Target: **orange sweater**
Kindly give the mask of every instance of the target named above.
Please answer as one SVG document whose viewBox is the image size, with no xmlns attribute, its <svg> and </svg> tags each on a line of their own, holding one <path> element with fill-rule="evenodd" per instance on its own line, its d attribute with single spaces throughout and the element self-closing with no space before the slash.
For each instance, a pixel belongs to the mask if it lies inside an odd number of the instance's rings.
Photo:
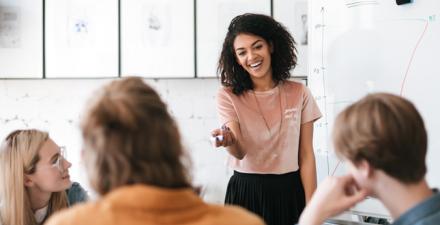
<svg viewBox="0 0 440 225">
<path fill-rule="evenodd" d="M 264 222 L 257 216 L 241 208 L 232 206 L 217 206 L 204 203 L 191 189 L 167 189 L 144 185 L 133 185 L 119 188 L 111 192 L 96 202 L 81 204 L 60 212 L 51 217 L 45 225 L 114 225 L 118 224 L 125 225 L 212 225 L 264 225 Z"/>
</svg>

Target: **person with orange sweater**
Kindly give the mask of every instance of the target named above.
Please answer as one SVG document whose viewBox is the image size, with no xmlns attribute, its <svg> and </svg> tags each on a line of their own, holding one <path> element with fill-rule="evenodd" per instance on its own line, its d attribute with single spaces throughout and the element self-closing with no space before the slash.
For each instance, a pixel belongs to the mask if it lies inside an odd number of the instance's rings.
<svg viewBox="0 0 440 225">
<path fill-rule="evenodd" d="M 50 218 L 46 225 L 66 225 L 70 224 L 95 225 L 111 225 L 116 224 L 133 225 L 137 224 L 148 225 L 166 224 L 193 225 L 203 224 L 232 225 L 264 225 L 263 221 L 255 215 L 243 209 L 233 206 L 219 206 L 208 204 L 198 197 L 191 185 L 188 173 L 186 155 L 183 149 L 179 132 L 176 124 L 170 115 L 165 104 L 156 92 L 139 78 L 127 78 L 120 80 L 114 81 L 99 90 L 91 100 L 85 113 L 81 125 L 83 140 L 83 154 L 91 186 L 101 196 L 98 200 L 63 211 Z"/>
</svg>

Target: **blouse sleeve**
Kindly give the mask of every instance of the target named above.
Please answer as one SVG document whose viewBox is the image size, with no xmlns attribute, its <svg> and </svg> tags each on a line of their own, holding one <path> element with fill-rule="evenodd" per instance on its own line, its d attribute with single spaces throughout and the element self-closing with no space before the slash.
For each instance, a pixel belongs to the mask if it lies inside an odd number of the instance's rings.
<svg viewBox="0 0 440 225">
<path fill-rule="evenodd" d="M 235 106 L 234 105 L 232 99 L 232 93 L 226 88 L 221 88 L 218 93 L 217 96 L 217 106 L 220 123 L 223 124 L 233 121 L 239 122 Z"/>
<path fill-rule="evenodd" d="M 315 100 L 312 95 L 310 91 L 307 87 L 304 87 L 303 98 L 303 103 L 301 115 L 301 124 L 307 123 L 308 122 L 313 121 L 313 122 L 322 117 L 322 115 Z"/>
</svg>

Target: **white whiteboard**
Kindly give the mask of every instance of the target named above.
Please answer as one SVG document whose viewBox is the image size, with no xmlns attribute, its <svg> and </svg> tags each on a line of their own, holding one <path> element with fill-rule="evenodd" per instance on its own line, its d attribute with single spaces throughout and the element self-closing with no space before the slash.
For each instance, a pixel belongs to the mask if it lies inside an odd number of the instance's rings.
<svg viewBox="0 0 440 225">
<path fill-rule="evenodd" d="M 281 23 L 286 27 L 289 32 L 293 37 L 296 43 L 297 53 L 297 64 L 295 68 L 290 72 L 295 76 L 306 76 L 308 73 L 308 4 L 309 0 L 273 0 L 273 15 L 274 19 Z"/>
<path fill-rule="evenodd" d="M 414 102 L 424 118 L 429 137 L 429 142 L 427 159 L 428 169 L 427 180 L 432 187 L 440 187 L 440 164 L 437 162 L 440 156 L 440 106 L 436 98 L 440 76 L 439 62 L 437 55 L 440 49 L 440 1 L 436 0 L 415 1 L 411 4 L 397 6 L 395 1 L 365 0 L 335 0 L 331 1 L 319 0 L 312 0 L 310 10 L 311 16 L 310 27 L 310 86 L 325 117 L 315 126 L 315 148 L 318 168 L 318 178 L 321 179 L 334 171 L 338 174 L 344 173 L 344 165 L 337 167 L 338 161 L 333 152 L 330 135 L 335 115 L 349 104 L 359 99 L 369 92 L 384 91 L 400 94 Z M 386 216 L 390 215 L 377 200 L 369 199 L 351 210 L 362 214 L 369 214 Z"/>
<path fill-rule="evenodd" d="M 0 0 L 0 78 L 43 78 L 43 39 L 42 27 L 43 19 L 42 0 Z"/>
<path fill-rule="evenodd" d="M 257 13 L 270 15 L 271 8 L 271 4 L 270 0 L 201 0 L 197 2 L 197 77 L 216 77 L 217 71 L 217 63 L 220 56 L 221 49 L 230 21 L 236 16 L 245 13 Z"/>
<path fill-rule="evenodd" d="M 45 21 L 46 25 L 46 77 L 50 78 L 61 77 L 117 77 L 119 72 L 118 57 L 118 0 L 46 0 L 46 17 Z"/>
<path fill-rule="evenodd" d="M 191 78 L 195 76 L 194 53 L 194 0 L 130 0 L 128 1 L 121 1 L 121 45 L 122 75 L 134 75 L 146 77 L 162 78 L 167 77 L 184 77 Z"/>
</svg>

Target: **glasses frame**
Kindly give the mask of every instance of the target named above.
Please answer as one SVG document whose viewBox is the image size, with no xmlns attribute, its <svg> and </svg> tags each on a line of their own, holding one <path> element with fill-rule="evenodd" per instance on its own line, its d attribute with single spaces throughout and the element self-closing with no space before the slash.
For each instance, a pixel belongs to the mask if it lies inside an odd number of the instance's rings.
<svg viewBox="0 0 440 225">
<path fill-rule="evenodd" d="M 59 146 L 59 151 L 60 149 L 59 156 L 58 154 L 57 159 L 51 166 L 58 169 L 60 172 L 64 172 L 65 168 L 64 170 L 63 162 L 66 160 L 67 155 L 66 148 L 65 146 Z"/>
</svg>

